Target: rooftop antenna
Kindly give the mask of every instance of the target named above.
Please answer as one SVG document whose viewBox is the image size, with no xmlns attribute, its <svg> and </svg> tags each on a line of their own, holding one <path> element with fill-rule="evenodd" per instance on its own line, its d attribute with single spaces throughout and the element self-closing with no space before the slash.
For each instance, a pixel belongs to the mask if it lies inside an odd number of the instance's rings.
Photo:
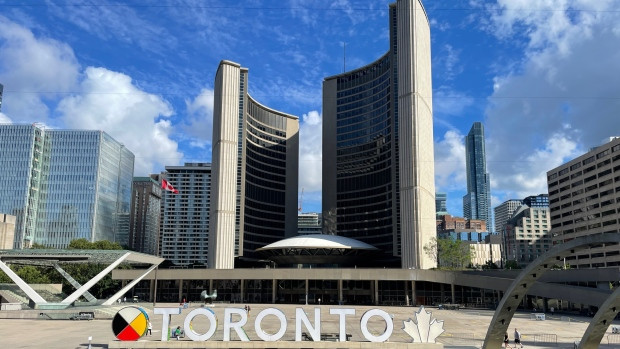
<svg viewBox="0 0 620 349">
<path fill-rule="evenodd" d="M 346 72 L 346 42 L 343 42 L 343 73 Z"/>
</svg>

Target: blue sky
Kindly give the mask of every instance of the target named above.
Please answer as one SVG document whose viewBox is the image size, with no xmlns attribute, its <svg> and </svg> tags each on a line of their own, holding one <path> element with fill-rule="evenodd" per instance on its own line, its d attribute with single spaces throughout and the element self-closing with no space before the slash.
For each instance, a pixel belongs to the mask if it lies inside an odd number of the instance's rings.
<svg viewBox="0 0 620 349">
<path fill-rule="evenodd" d="M 304 188 L 303 211 L 320 211 L 321 183 L 321 90 L 323 78 L 343 72 L 343 43 L 346 43 L 346 70 L 354 69 L 377 59 L 388 50 L 388 1 L 336 0 L 243 1 L 201 0 L 133 0 L 129 1 L 89 0 L 0 0 L 0 83 L 6 85 L 0 122 L 29 123 L 38 122 L 51 128 L 102 129 L 126 145 L 136 156 L 136 176 L 159 172 L 167 165 L 211 160 L 212 91 L 215 71 L 221 59 L 236 61 L 249 69 L 249 93 L 262 104 L 300 117 L 300 190 Z M 486 125 L 487 167 L 491 175 L 493 207 L 507 199 L 547 192 L 545 172 L 601 143 L 605 137 L 620 135 L 620 0 L 428 0 L 424 2 L 430 20 L 432 40 L 434 128 L 437 191 L 448 192 L 448 210 L 455 215 L 462 215 L 462 197 L 466 190 L 463 138 L 475 120 Z"/>
</svg>

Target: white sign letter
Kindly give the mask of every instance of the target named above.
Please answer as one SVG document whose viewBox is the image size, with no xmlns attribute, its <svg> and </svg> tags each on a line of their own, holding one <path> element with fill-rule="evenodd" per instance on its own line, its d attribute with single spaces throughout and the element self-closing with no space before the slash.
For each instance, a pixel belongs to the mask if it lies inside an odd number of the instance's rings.
<svg viewBox="0 0 620 349">
<path fill-rule="evenodd" d="M 214 313 L 211 309 L 207 308 L 198 308 L 193 310 L 189 313 L 185 319 L 184 324 L 184 330 L 190 340 L 195 341 L 205 341 L 212 337 L 216 330 L 217 326 L 217 321 L 216 317 Z M 193 320 L 197 315 L 203 315 L 207 317 L 210 323 L 210 327 L 206 334 L 200 335 L 193 330 L 193 326 L 191 324 Z"/>
<path fill-rule="evenodd" d="M 339 339 L 342 343 L 346 341 L 346 325 L 345 316 L 348 315 L 355 315 L 355 309 L 349 308 L 341 308 L 339 309 L 330 309 L 330 314 L 335 315 L 337 315 L 336 314 L 340 316 L 340 335 Z"/>
<path fill-rule="evenodd" d="M 295 341 L 302 341 L 301 326 L 302 321 L 313 341 L 320 341 L 321 330 L 320 313 L 320 308 L 314 308 L 314 326 L 313 328 L 303 308 L 296 308 L 296 318 L 295 337 Z"/>
<path fill-rule="evenodd" d="M 224 334 L 223 341 L 230 341 L 230 332 L 231 328 L 235 330 L 241 341 L 250 341 L 243 327 L 247 322 L 247 314 L 244 309 L 232 308 L 225 308 L 224 323 Z M 241 320 L 237 322 L 232 322 L 232 314 L 238 314 L 241 318 Z"/>
<path fill-rule="evenodd" d="M 177 315 L 181 314 L 181 308 L 177 307 L 173 308 L 154 308 L 154 314 L 160 315 L 159 314 L 163 315 L 162 328 L 161 341 L 167 341 L 168 339 L 168 335 L 169 329 L 168 329 L 170 322 L 170 315 Z"/>
<path fill-rule="evenodd" d="M 287 325 L 287 321 L 284 313 L 280 310 L 273 308 L 267 308 L 260 312 L 257 317 L 255 321 L 255 330 L 258 337 L 265 341 L 276 341 L 282 338 L 286 331 Z M 263 318 L 268 315 L 273 315 L 277 317 L 280 321 L 280 328 L 277 333 L 273 334 L 269 334 L 262 330 L 261 325 L 260 325 Z"/>
<path fill-rule="evenodd" d="M 393 321 L 390 315 L 386 312 L 382 310 L 378 309 L 372 309 L 366 312 L 365 312 L 361 319 L 360 324 L 360 328 L 362 333 L 367 340 L 371 342 L 384 342 L 389 339 L 393 331 Z M 383 318 L 386 323 L 386 327 L 384 333 L 379 336 L 375 336 L 371 334 L 368 330 L 367 325 L 369 319 L 374 316 L 379 316 Z"/>
</svg>

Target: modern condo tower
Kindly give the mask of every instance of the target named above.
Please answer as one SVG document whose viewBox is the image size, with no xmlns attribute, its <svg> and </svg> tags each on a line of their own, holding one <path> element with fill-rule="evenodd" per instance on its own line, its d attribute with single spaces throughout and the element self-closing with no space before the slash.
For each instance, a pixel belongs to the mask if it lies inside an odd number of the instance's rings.
<svg viewBox="0 0 620 349">
<path fill-rule="evenodd" d="M 297 209 L 299 141 L 299 121 L 297 117 L 274 110 L 260 104 L 248 94 L 248 69 L 229 61 L 221 61 L 215 79 L 212 150 L 212 194 L 208 262 L 210 268 L 233 269 L 235 257 L 249 261 L 257 260 L 256 249 L 285 238 L 297 235 Z"/>
<path fill-rule="evenodd" d="M 490 177 L 486 170 L 486 155 L 484 135 L 484 128 L 481 122 L 474 122 L 468 134 L 465 138 L 466 154 L 467 193 L 463 198 L 463 214 L 465 218 L 485 220 L 487 227 L 491 227 L 490 181 Z"/>
<path fill-rule="evenodd" d="M 330 216 L 336 216 L 334 229 L 325 229 L 339 235 L 360 240 L 384 251 L 384 260 L 377 262 L 384 265 L 399 265 L 403 268 L 429 269 L 436 266 L 436 262 L 427 256 L 422 248 L 436 236 L 431 74 L 430 29 L 428 18 L 420 0 L 399 0 L 389 6 L 390 48 L 381 58 L 366 66 L 325 79 L 323 85 L 323 197 L 324 222 L 334 221 Z"/>
</svg>

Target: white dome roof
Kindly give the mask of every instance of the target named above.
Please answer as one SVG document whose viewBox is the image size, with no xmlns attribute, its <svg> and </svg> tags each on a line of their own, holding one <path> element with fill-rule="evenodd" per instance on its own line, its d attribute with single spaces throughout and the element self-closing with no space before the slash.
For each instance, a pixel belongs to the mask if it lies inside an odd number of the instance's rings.
<svg viewBox="0 0 620 349">
<path fill-rule="evenodd" d="M 308 235 L 302 235 L 281 240 L 258 249 L 256 251 L 289 248 L 314 249 L 347 249 L 370 250 L 377 250 L 377 248 L 363 242 L 353 239 L 341 236 L 320 234 L 312 234 Z"/>
</svg>

